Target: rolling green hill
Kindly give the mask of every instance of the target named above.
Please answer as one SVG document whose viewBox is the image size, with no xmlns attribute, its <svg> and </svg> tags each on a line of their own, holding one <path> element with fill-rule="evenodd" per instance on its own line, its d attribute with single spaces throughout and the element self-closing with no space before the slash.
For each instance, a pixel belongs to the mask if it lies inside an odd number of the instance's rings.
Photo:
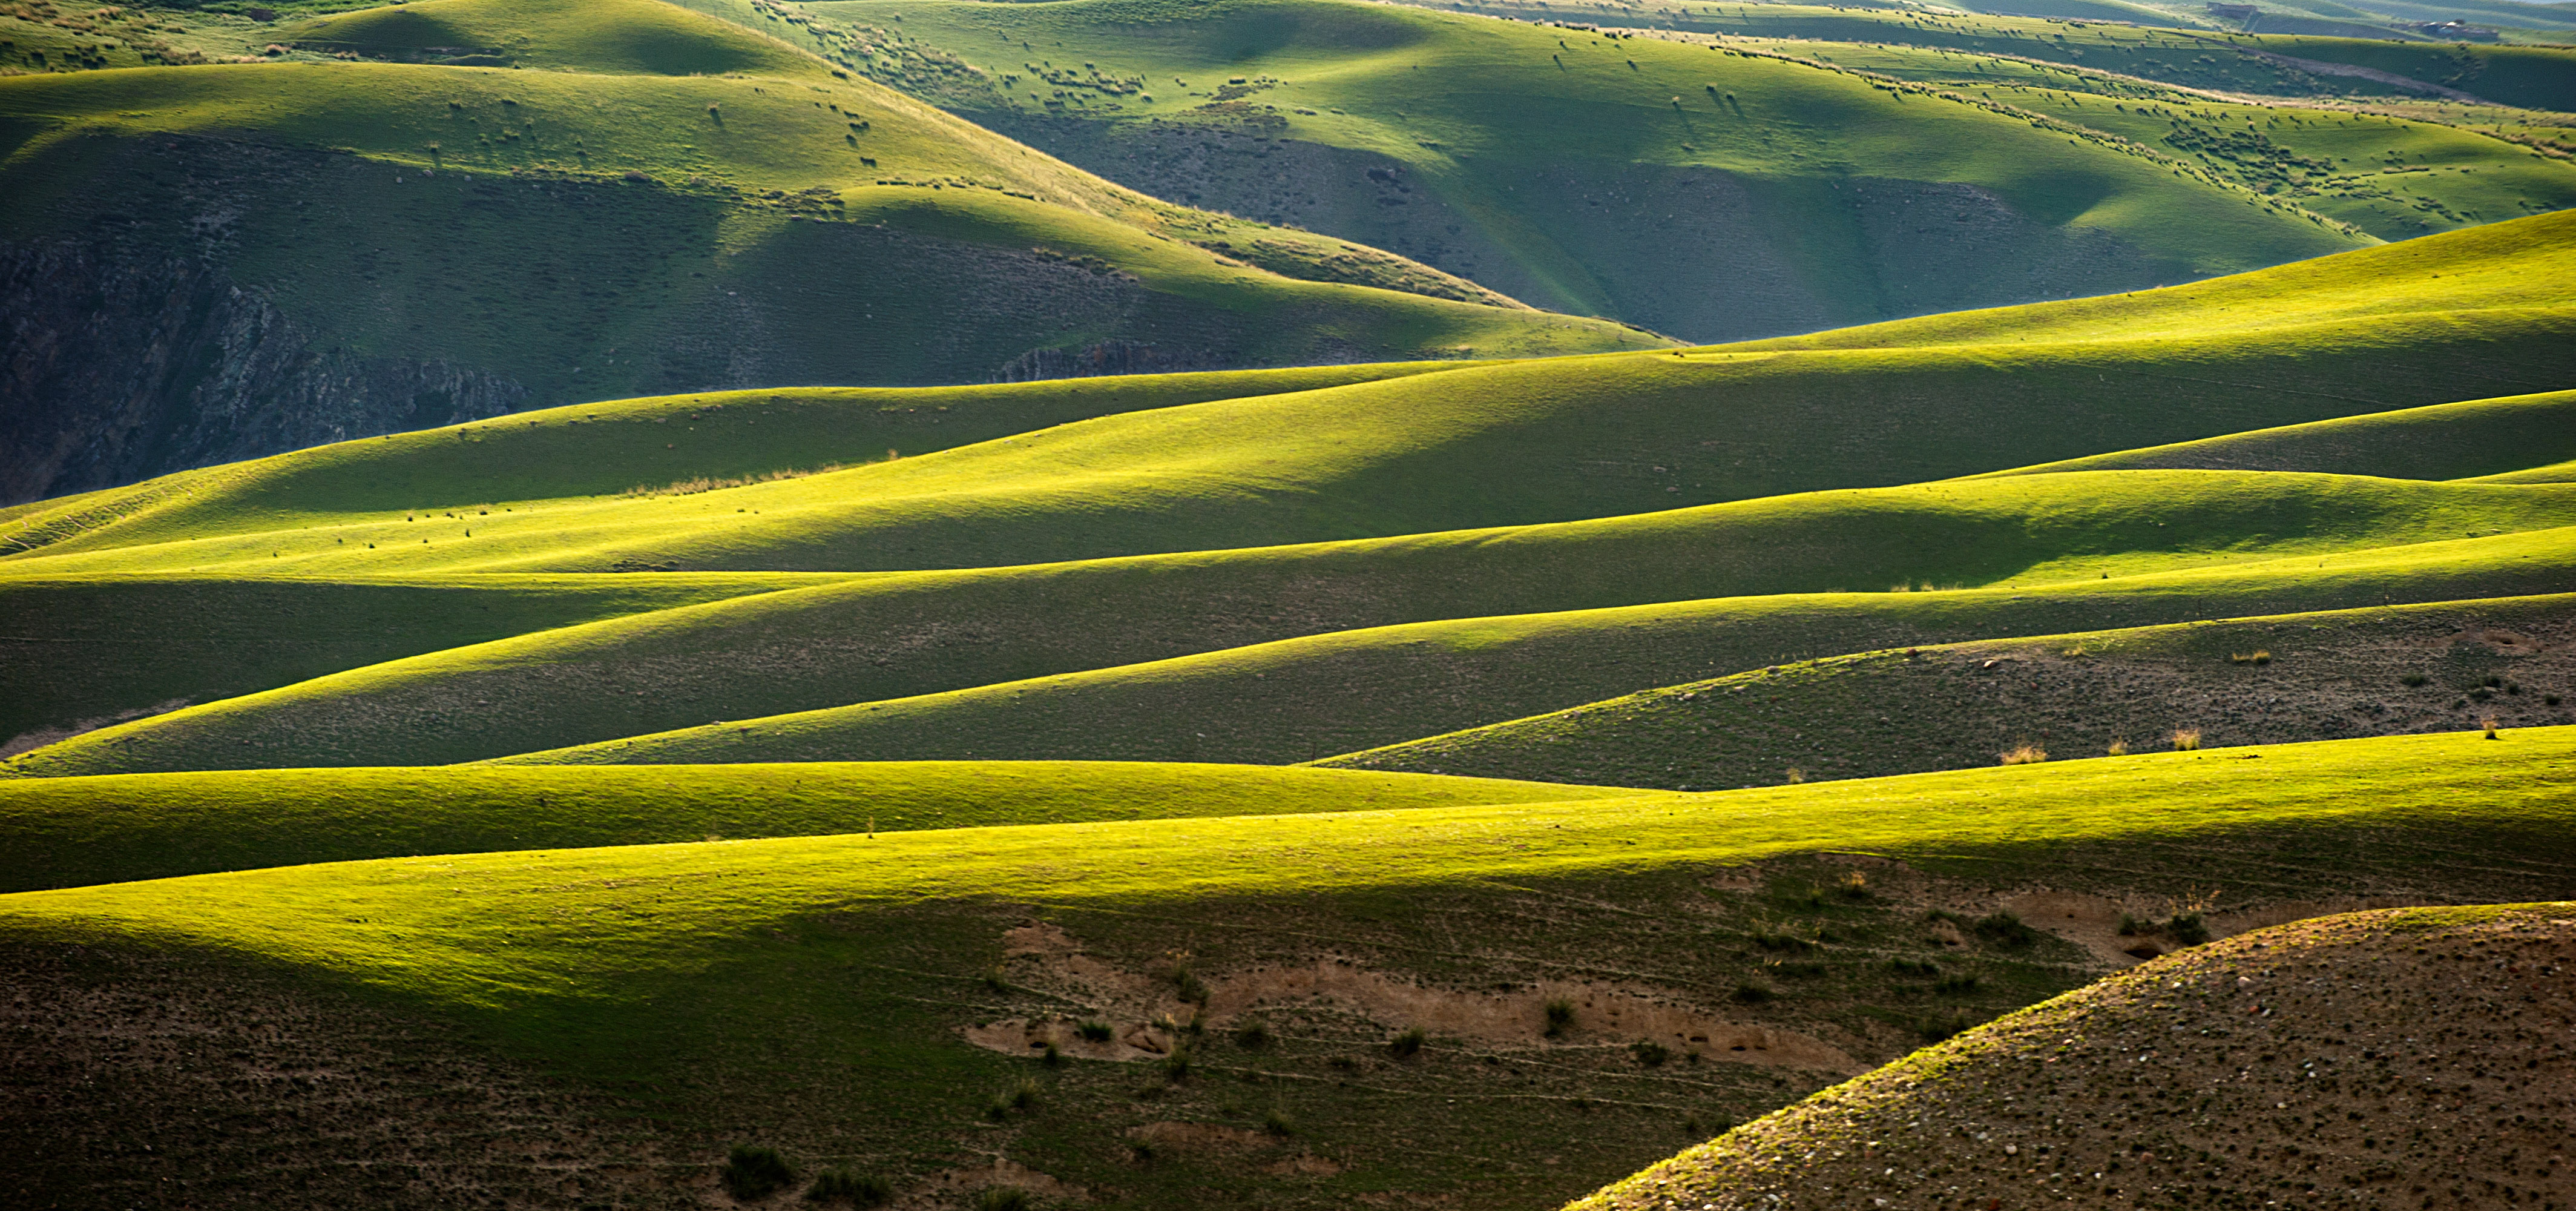
<svg viewBox="0 0 2576 1211">
<path fill-rule="evenodd" d="M 837 0 L 765 7 L 754 25 L 1144 192 L 1325 232 L 1398 251 L 1540 306 L 1622 319 L 1696 340 L 1740 339 L 1947 309 L 2158 285 L 2339 250 L 2366 240 L 2125 141 L 1995 106 L 1766 56 L 1342 0 L 1229 0 L 1218 4 L 1085 0 L 1003 6 L 965 1 Z"/>
<path fill-rule="evenodd" d="M 1157 661 L 764 718 L 729 716 L 719 723 L 507 759 L 514 762 L 598 764 L 919 758 L 1060 758 L 1075 754 L 1130 760 L 1298 762 L 1561 710 L 1627 693 L 1838 654 L 2014 635 L 2048 635 L 2109 622 L 2136 625 L 2353 607 L 2362 603 L 2555 593 L 2566 585 L 2576 529 L 2347 554 L 2330 560 L 2296 559 L 2117 580 L 1952 592 L 1769 596 L 1436 622 L 1348 631 Z M 322 681 L 94 733 L 19 757 L 13 769 L 38 776 L 310 762 L 368 750 L 371 679 L 363 670 L 341 683 Z M 459 698 L 460 684 L 433 698 L 430 683 L 409 715 L 420 718 Z M 474 726 L 496 745 L 530 733 Z M 434 751 L 455 755 L 464 746 L 446 739 Z M 1975 737 L 2014 719 L 1979 722 Z M 346 700 L 323 695 L 346 684 Z"/>
<path fill-rule="evenodd" d="M 309 765 L 448 763 L 574 745 L 595 746 L 568 759 L 628 762 L 1075 756 L 1087 751 L 1118 759 L 1300 761 L 1777 662 L 1893 645 L 2057 632 L 2103 618 L 2143 624 L 2212 616 L 2554 590 L 2569 568 L 2569 490 L 2184 472 L 2042 477 L 1808 497 L 1522 531 L 1476 531 L 1366 543 L 859 579 L 548 631 L 371 666 L 91 732 L 16 758 L 7 770 L 38 775 Z M 1990 587 L 1948 592 L 1817 591 L 1964 582 Z M 2427 541 L 2471 529 L 2489 537 Z"/>
<path fill-rule="evenodd" d="M 1372 249 L 1162 203 L 1117 187 L 865 80 L 832 78 L 820 62 L 721 21 L 658 4 L 606 7 L 434 0 L 394 16 L 350 15 L 325 24 L 398 40 L 403 27 L 519 30 L 530 56 L 584 71 L 334 61 L 92 71 L 0 79 L 0 244 L 24 290 L 12 300 L 29 336 L 4 419 L 12 456 L 0 492 L 19 500 L 371 432 L 417 428 L 581 399 L 780 383 L 931 383 L 1091 373 L 1656 347 L 1658 337 L 1604 322 L 1540 314 L 1462 281 Z M 1278 250 L 1258 268 L 1192 243 L 1258 235 Z M 649 74 L 730 64 L 726 75 Z"/>
<path fill-rule="evenodd" d="M 982 762 L 633 769 L 368 768 L 15 781 L 0 785 L 0 886 L 9 891 L 114 883 L 223 871 L 385 857 L 1101 821 L 1391 810 L 1522 802 L 1564 803 L 1634 793 L 1552 785 L 1330 771 L 1073 763 Z"/>
<path fill-rule="evenodd" d="M 703 1181 L 727 1142 L 774 1144 L 804 1165 L 846 1165 L 921 1192 L 1047 1180 L 1171 1206 L 1233 1191 L 1290 1206 L 1332 1206 L 1374 1189 L 1465 1190 L 1492 1207 L 1543 1207 L 1914 1047 L 1924 1037 L 2068 990 L 2119 966 L 2118 912 L 2168 913 L 2215 883 L 2234 890 L 2202 908 L 2215 931 L 2329 895 L 2522 901 L 2567 879 L 2569 729 L 2491 741 L 2448 735 L 2138 758 L 1720 794 L 1372 812 L 1084 824 L 409 858 L 298 867 L 0 896 L 10 978 L 55 1009 L 12 1019 L 13 1131 L 57 1192 L 165 1175 L 245 1200 L 333 1196 L 382 1183 L 376 1202 L 416 1200 L 459 1179 L 538 1202 L 654 1199 Z M 412 1127 L 395 1175 L 333 1163 L 306 1172 L 247 1163 L 245 1150 L 288 1128 L 321 1160 Z M 423 1118 L 492 1101 L 538 1115 L 515 1139 L 541 1146 L 543 1169 Z M 166 1068 L 157 1049 L 109 1043 L 195 1019 L 199 1067 Z M 385 1069 L 377 1081 L 323 1086 L 245 1079 L 294 1053 L 321 1082 L 340 1064 Z M 59 1157 L 133 1154 L 116 1175 Z M 234 1094 L 189 1102 L 190 1070 Z M 311 1133 L 305 1123 L 376 1122 L 344 1134 Z M 1559 1034 L 1546 1035 L 1548 998 L 1569 1007 Z M 1428 1035 L 1410 1050 L 1387 1045 L 1414 1024 Z M 1051 1068 L 1030 1036 L 1064 1039 Z M 1076 1036 L 1083 1020 L 1110 1027 L 1102 1043 Z"/>
<path fill-rule="evenodd" d="M 2540 472 L 2576 451 L 2576 392 L 2557 392 L 2438 405 L 2324 421 L 2101 455 L 1994 474 L 2007 475 L 2085 470 L 2185 468 L 2336 473 L 2410 479 L 2516 482 L 2505 477 L 2520 472 Z"/>
<path fill-rule="evenodd" d="M 2385 607 L 2002 640 L 1845 656 L 1659 689 L 1563 711 L 1326 759 L 1321 767 L 1442 772 L 1622 786 L 1702 789 L 1778 782 L 1792 769 L 1805 781 L 1993 765 L 2003 758 L 2065 760 L 2168 748 L 2186 730 L 2200 749 L 2463 728 L 2491 719 L 2511 728 L 2576 724 L 2576 597 L 2561 595 Z"/>
</svg>

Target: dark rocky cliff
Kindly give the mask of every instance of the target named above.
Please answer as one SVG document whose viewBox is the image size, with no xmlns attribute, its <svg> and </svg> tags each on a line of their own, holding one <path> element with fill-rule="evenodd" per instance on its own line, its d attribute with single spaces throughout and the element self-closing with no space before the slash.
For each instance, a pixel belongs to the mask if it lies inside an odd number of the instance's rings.
<svg viewBox="0 0 2576 1211">
<path fill-rule="evenodd" d="M 113 486 L 177 470 L 358 437 L 494 416 L 523 406 L 529 391 L 506 376 L 438 360 L 359 356 L 325 343 L 284 315 L 257 289 L 245 289 L 205 261 L 65 240 L 0 244 L 0 314 L 7 324 L 7 349 L 0 353 L 0 501 L 15 502 Z"/>
</svg>

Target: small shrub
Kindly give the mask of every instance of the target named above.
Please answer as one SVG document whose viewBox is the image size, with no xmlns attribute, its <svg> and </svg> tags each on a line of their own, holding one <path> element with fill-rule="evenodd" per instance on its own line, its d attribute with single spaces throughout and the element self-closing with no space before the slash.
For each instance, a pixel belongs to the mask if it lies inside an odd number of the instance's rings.
<svg viewBox="0 0 2576 1211">
<path fill-rule="evenodd" d="M 2424 673 L 2408 673 L 2401 678 L 2401 683 L 2409 688 L 2421 687 L 2429 683 L 2429 677 Z"/>
<path fill-rule="evenodd" d="M 1545 1036 L 1551 1038 L 1561 1037 L 1573 1027 L 1575 1019 L 1574 1003 L 1567 999 L 1554 999 L 1547 1002 L 1543 1009 L 1545 1026 L 1544 1031 Z"/>
<path fill-rule="evenodd" d="M 1909 959 L 1900 957 L 1889 959 L 1889 966 L 1895 972 L 1906 975 L 1931 976 L 1939 974 L 1938 964 L 1928 960 Z"/>
<path fill-rule="evenodd" d="M 1746 981 L 1738 984 L 1731 994 L 1731 999 L 1741 1004 L 1758 1004 L 1770 1002 L 1778 998 L 1779 994 L 1774 988 L 1756 981 Z"/>
<path fill-rule="evenodd" d="M 1792 767 L 1786 770 L 1785 779 L 1788 784 L 1801 784 L 1806 780 L 1803 771 L 1798 768 Z"/>
<path fill-rule="evenodd" d="M 1865 877 L 1859 870 L 1847 873 L 1835 888 L 1836 893 L 1844 899 L 1855 902 L 1864 902 L 1873 898 L 1873 894 L 1869 888 Z"/>
<path fill-rule="evenodd" d="M 893 1191 L 890 1181 L 873 1174 L 854 1174 L 845 1170 L 829 1170 L 819 1175 L 806 1196 L 810 1201 L 842 1204 L 864 1208 L 880 1207 L 892 1201 Z"/>
<path fill-rule="evenodd" d="M 982 977 L 983 984 L 991 991 L 999 993 L 1008 993 L 1011 987 L 1000 968 L 994 967 L 986 970 Z"/>
<path fill-rule="evenodd" d="M 2201 745 L 2201 732 L 2197 729 L 2178 729 L 2172 735 L 2172 743 L 2175 751 L 2196 751 Z"/>
<path fill-rule="evenodd" d="M 1050 1041 L 1045 1044 L 1040 1059 L 1044 1065 L 1051 1068 L 1061 1066 L 1064 1061 L 1063 1055 L 1056 1043 Z"/>
<path fill-rule="evenodd" d="M 1263 1130 L 1272 1136 L 1284 1138 L 1295 1134 L 1294 1124 L 1283 1111 L 1272 1109 L 1265 1114 L 1263 1122 Z"/>
<path fill-rule="evenodd" d="M 1234 1032 L 1233 1037 L 1236 1044 L 1245 1050 L 1258 1050 L 1268 1046 L 1272 1039 L 1271 1033 L 1265 1022 L 1255 1019 L 1241 1024 Z"/>
<path fill-rule="evenodd" d="M 2207 942 L 2211 936 L 2201 912 L 2179 913 L 2167 921 L 2163 927 L 2163 933 L 2182 945 L 2196 945 Z"/>
<path fill-rule="evenodd" d="M 976 1211 L 1031 1211 L 1033 1204 L 1030 1195 L 1023 1189 L 1006 1186 L 987 1187 L 978 1196 L 975 1203 Z"/>
<path fill-rule="evenodd" d="M 1638 1041 L 1630 1045 L 1629 1049 L 1636 1060 L 1643 1067 L 1658 1067 L 1669 1061 L 1670 1053 L 1668 1049 L 1657 1043 L 1650 1041 Z"/>
<path fill-rule="evenodd" d="M 1969 973 L 1959 973 L 1944 976 L 1934 984 L 1934 992 L 1952 994 L 1974 992 L 1981 985 L 1981 976 Z"/>
<path fill-rule="evenodd" d="M 2268 665 L 2272 660 L 2271 654 L 2266 650 L 2259 650 L 2249 653 L 2235 653 L 2230 656 L 2231 663 L 2239 665 Z"/>
<path fill-rule="evenodd" d="M 1974 921 L 1972 928 L 1980 936 L 2009 947 L 2028 946 L 2037 939 L 2037 934 L 2014 914 L 2006 911 L 1999 911 Z"/>
<path fill-rule="evenodd" d="M 1427 1037 L 1424 1031 L 1419 1027 L 1412 1027 L 1391 1039 L 1387 1045 L 1390 1054 L 1399 1059 L 1410 1059 L 1421 1052 Z"/>
<path fill-rule="evenodd" d="M 1108 1042 L 1113 1036 L 1112 1028 L 1106 1023 L 1094 1020 L 1085 1020 L 1076 1025 L 1077 1036 L 1088 1042 Z"/>
<path fill-rule="evenodd" d="M 1185 1004 L 1205 1005 L 1210 997 L 1209 989 L 1186 967 L 1176 968 L 1172 978 L 1179 997 Z"/>
<path fill-rule="evenodd" d="M 2121 914 L 2117 930 L 2119 936 L 2132 936 L 2153 929 L 2152 922 L 2139 920 L 2127 912 Z"/>
<path fill-rule="evenodd" d="M 2106 751 L 2108 756 L 2115 757 L 2127 755 L 2129 751 L 2124 739 L 2116 738 L 2108 746 Z"/>
<path fill-rule="evenodd" d="M 1044 1091 L 1043 1087 L 1034 1080 L 1022 1079 L 1013 1089 L 1009 1095 L 1009 1103 L 1012 1108 L 1024 1112 L 1032 1111 L 1036 1108 Z"/>
<path fill-rule="evenodd" d="M 1161 1060 L 1161 1068 L 1167 1082 L 1177 1084 L 1185 1080 L 1190 1072 L 1193 1060 L 1189 1049 L 1185 1047 L 1177 1047 Z"/>
<path fill-rule="evenodd" d="M 1999 754 L 2000 764 L 2008 766 L 2014 765 L 2042 763 L 2047 759 L 2047 752 L 2042 746 L 2025 744 Z"/>
<path fill-rule="evenodd" d="M 726 1163 L 720 1171 L 721 1181 L 730 1195 L 740 1201 L 756 1201 L 769 1198 L 792 1183 L 797 1175 L 777 1150 L 765 1147 L 738 1145 L 731 1149 Z"/>
<path fill-rule="evenodd" d="M 2494 716 L 2488 716 L 2481 719 L 2480 724 L 2485 739 L 2492 740 L 2498 739 L 2499 722 Z"/>
</svg>

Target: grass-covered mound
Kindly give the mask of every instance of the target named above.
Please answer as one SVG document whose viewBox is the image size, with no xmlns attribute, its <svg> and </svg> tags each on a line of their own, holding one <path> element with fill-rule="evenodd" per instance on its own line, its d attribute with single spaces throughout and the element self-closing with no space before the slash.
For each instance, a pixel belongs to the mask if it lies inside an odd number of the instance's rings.
<svg viewBox="0 0 2576 1211">
<path fill-rule="evenodd" d="M 376 60 L 536 68 L 593 73 L 625 73 L 673 76 L 748 76 L 825 81 L 832 75 L 828 64 L 785 43 L 659 0 L 421 0 L 330 15 L 281 27 L 275 34 L 299 48 Z"/>
<path fill-rule="evenodd" d="M 1316 1207 L 1395 1187 L 1504 1207 L 1544 1207 L 1962 1025 L 2063 992 L 2125 963 L 2119 913 L 2167 920 L 2216 885 L 2201 924 L 2219 934 L 2331 895 L 2527 901 L 2569 876 L 2568 728 L 2486 739 L 2456 734 L 2044 766 L 1719 794 L 1399 811 L 1086 824 L 411 858 L 287 868 L 0 896 L 11 977 L 59 1006 L 30 1038 L 84 1034 L 89 1006 L 129 1006 L 114 1023 L 202 1019 L 201 1039 L 235 1037 L 209 997 L 351 998 L 445 1040 L 423 1062 L 463 1057 L 551 1072 L 590 1115 L 544 1129 L 557 1191 L 707 1182 L 729 1143 L 774 1145 L 809 1171 L 826 1157 L 920 1192 L 1044 1177 L 1151 1205 L 1204 1205 L 1209 1189 Z M 239 1145 L 313 1112 L 243 1068 L 220 1103 L 172 1099 L 155 1047 L 97 1048 L 98 1064 L 60 1069 L 51 1047 L 10 1049 L 18 1137 L 34 1157 L 88 1156 L 130 1142 L 125 1124 L 158 1124 L 146 1174 L 221 1179 L 237 1200 L 295 1201 L 295 1182 L 405 1181 L 404 1174 L 316 1173 L 239 1163 Z M 334 1060 L 305 1014 L 278 1013 L 253 1041 L 211 1049 L 196 1070 L 225 1075 L 284 1046 Z M 331 1084 L 331 1103 L 410 1122 L 418 1106 Z M 416 1156 L 422 1183 L 486 1162 L 479 1146 Z M 121 1175 L 45 1159 L 58 1191 L 90 1190 Z M 622 1165 L 639 1133 L 701 1169 Z M 407 1097 L 419 1071 L 374 1087 Z"/>
<path fill-rule="evenodd" d="M 1089 0 L 1030 5 L 842 0 L 800 6 L 803 20 L 754 23 L 1137 189 L 1405 252 L 1539 306 L 1615 317 L 1696 340 L 1740 339 L 1940 310 L 2157 285 L 2348 248 L 2371 238 L 2203 171 L 2189 155 L 1998 105 L 1772 56 L 1340 0 L 1229 0 L 1214 4 Z M 1258 261 L 1263 242 L 1233 240 L 1232 249 Z"/>
<path fill-rule="evenodd" d="M 2395 1203 L 2437 1197 L 2491 1205 L 2550 1204 L 2566 1190 L 2558 1149 L 2576 1125 L 2564 1045 L 2576 1011 L 2562 971 L 2576 959 L 2576 903 L 2536 903 L 2474 908 L 2403 908 L 2320 918 L 2229 939 L 2138 968 L 1953 1039 L 1694 1148 L 1572 1205 L 1585 1211 L 1761 1207 L 1787 1196 L 1872 1206 L 1925 1208 L 2029 1198 L 2035 1188 L 2077 1204 L 2252 1204 L 2302 1196 L 2342 1201 L 2361 1191 Z"/>
<path fill-rule="evenodd" d="M 2573 531 L 2351 554 L 2318 569 L 2308 558 L 2114 581 L 1961 592 L 1783 595 L 1413 624 L 1328 634 L 1145 663 L 619 739 L 510 759 L 531 762 L 629 763 L 993 757 L 1297 762 L 1565 709 L 1635 691 L 1842 653 L 2010 635 L 2046 635 L 2112 620 L 2133 625 L 2350 607 L 2364 602 L 2549 593 L 2567 584 Z M 254 764 L 263 744 L 309 759 L 323 740 L 361 752 L 358 702 L 300 711 L 294 689 L 129 725 L 25 755 L 14 769 L 36 775 Z"/>
<path fill-rule="evenodd" d="M 21 891 L 365 858 L 1119 820 L 1392 810 L 1513 802 L 1567 802 L 1630 793 L 1618 790 L 1419 776 L 1262 768 L 1066 762 L 895 763 L 698 768 L 409 768 L 297 769 L 0 782 L 0 889 Z"/>
<path fill-rule="evenodd" d="M 100 730 L 18 758 L 12 772 L 50 774 L 347 764 L 436 764 L 700 728 L 592 751 L 584 759 L 697 761 L 1008 757 L 1301 761 L 1772 663 L 1882 647 L 2193 618 L 2553 590 L 2569 563 L 2565 488 L 2461 486 L 2347 478 L 2193 472 L 2125 472 L 2009 479 L 1788 499 L 1599 522 L 1320 546 L 850 579 L 542 632 L 370 666 Z"/>
<path fill-rule="evenodd" d="M 1659 689 L 1539 716 L 1327 759 L 1326 767 L 1425 771 L 1625 786 L 1701 789 L 2115 755 L 2179 747 L 2219 748 L 2355 736 L 2455 730 L 2492 721 L 2506 728 L 2576 724 L 2576 597 L 2554 595 L 2386 607 L 1912 648 L 1816 660 Z"/>
<path fill-rule="evenodd" d="M 2552 482 L 2546 471 L 2576 452 L 2576 392 L 2551 392 L 2497 399 L 2465 401 L 2349 417 L 2087 457 L 1995 474 L 2025 474 L 2058 471 L 2148 468 L 2198 468 L 2264 471 L 2301 471 L 2414 479 L 2495 482 Z M 2513 476 L 2536 471 L 2542 478 L 2523 481 Z"/>
</svg>

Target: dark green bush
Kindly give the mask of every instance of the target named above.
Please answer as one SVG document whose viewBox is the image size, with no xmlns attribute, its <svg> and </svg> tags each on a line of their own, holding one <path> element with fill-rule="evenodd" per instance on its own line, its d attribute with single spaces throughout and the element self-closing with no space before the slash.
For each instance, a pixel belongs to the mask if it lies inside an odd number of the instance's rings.
<svg viewBox="0 0 2576 1211">
<path fill-rule="evenodd" d="M 1093 1020 L 1086 1020 L 1077 1024 L 1076 1031 L 1079 1037 L 1088 1042 L 1108 1042 L 1113 1036 L 1112 1028 L 1106 1023 Z"/>
<path fill-rule="evenodd" d="M 1661 1045 L 1651 1041 L 1638 1041 L 1630 1045 L 1629 1050 L 1640 1065 L 1647 1067 L 1659 1067 L 1670 1058 L 1670 1051 Z"/>
<path fill-rule="evenodd" d="M 836 1169 L 820 1174 L 806 1196 L 810 1201 L 842 1204 L 865 1208 L 880 1207 L 892 1201 L 893 1189 L 888 1180 L 873 1174 L 858 1174 Z"/>
<path fill-rule="evenodd" d="M 1394 1037 L 1387 1045 L 1390 1054 L 1399 1059 L 1407 1059 L 1419 1054 L 1423 1047 L 1427 1037 L 1424 1031 L 1419 1027 L 1412 1027 Z"/>
<path fill-rule="evenodd" d="M 756 1146 L 738 1145 L 730 1150 L 728 1160 L 719 1173 L 728 1194 L 741 1201 L 755 1201 L 768 1198 L 794 1182 L 796 1174 L 776 1149 Z"/>
<path fill-rule="evenodd" d="M 1545 1037 L 1558 1038 L 1572 1028 L 1575 1020 L 1574 1004 L 1568 999 L 1552 999 L 1544 1005 Z"/>
<path fill-rule="evenodd" d="M 1247 1050 L 1257 1050 L 1266 1047 L 1272 1040 L 1272 1036 L 1265 1022 L 1255 1019 L 1243 1023 L 1236 1028 L 1233 1037 L 1237 1045 Z"/>
<path fill-rule="evenodd" d="M 975 1204 L 976 1211 L 1029 1211 L 1033 1206 L 1032 1200 L 1026 1191 L 1016 1187 L 996 1186 L 987 1188 L 978 1195 Z"/>
<path fill-rule="evenodd" d="M 1974 921 L 1973 930 L 1980 936 L 2007 947 L 2018 947 L 2030 945 L 2037 940 L 2037 932 L 2026 925 L 2014 913 L 1999 911 Z"/>
</svg>

